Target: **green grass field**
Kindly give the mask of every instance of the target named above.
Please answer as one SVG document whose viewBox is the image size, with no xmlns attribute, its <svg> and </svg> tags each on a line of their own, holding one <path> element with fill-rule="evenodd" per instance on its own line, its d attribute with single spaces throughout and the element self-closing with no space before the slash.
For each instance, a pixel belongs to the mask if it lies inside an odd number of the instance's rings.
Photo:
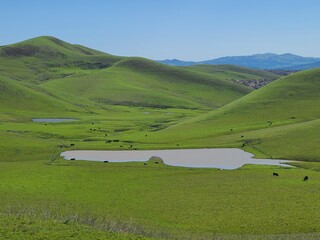
<svg viewBox="0 0 320 240">
<path fill-rule="evenodd" d="M 140 58 L 117 57 L 76 45 L 72 45 L 50 37 L 42 37 L 0 48 L 0 67 L 2 74 L 0 81 L 0 221 L 0 239 L 320 239 L 319 211 L 320 163 L 319 137 L 320 132 L 319 91 L 319 69 L 301 72 L 276 80 L 278 76 L 270 73 L 229 66 L 170 67 Z M 157 149 L 235 147 L 254 153 L 255 157 L 300 160 L 292 164 L 297 168 L 248 165 L 236 170 L 198 169 L 175 167 L 150 163 L 146 166 L 141 163 L 107 163 L 62 160 L 59 156 L 61 151 L 76 149 L 129 149 L 131 145 L 138 149 Z M 231 82 L 236 79 L 248 80 L 263 78 L 275 81 L 256 91 Z M 51 123 L 35 123 L 31 118 L 76 118 L 75 122 Z M 278 172 L 280 177 L 273 177 L 272 172 Z M 105 143 L 109 140 L 119 140 L 119 142 Z M 307 174 L 309 181 L 302 181 Z"/>
</svg>

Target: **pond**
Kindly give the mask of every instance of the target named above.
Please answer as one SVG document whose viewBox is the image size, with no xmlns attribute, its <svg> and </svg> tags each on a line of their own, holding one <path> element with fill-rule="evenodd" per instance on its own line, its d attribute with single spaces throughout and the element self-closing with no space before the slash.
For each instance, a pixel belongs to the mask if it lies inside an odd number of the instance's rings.
<svg viewBox="0 0 320 240">
<path fill-rule="evenodd" d="M 32 121 L 35 122 L 40 122 L 55 123 L 64 122 L 75 121 L 78 119 L 66 118 L 33 118 Z"/>
<path fill-rule="evenodd" d="M 120 162 L 144 162 L 148 160 L 153 156 L 159 157 L 163 160 L 165 164 L 172 166 L 176 166 L 196 168 L 209 168 L 232 169 L 236 169 L 246 164 L 252 164 L 273 165 L 290 167 L 292 166 L 284 164 L 291 161 L 289 160 L 263 159 L 254 159 L 252 154 L 236 148 L 221 148 L 219 149 L 190 149 L 168 150 L 137 150 L 115 151 L 93 150 L 78 150 L 62 152 L 61 156 L 68 160 L 72 159 L 79 160 L 99 161 Z"/>
</svg>

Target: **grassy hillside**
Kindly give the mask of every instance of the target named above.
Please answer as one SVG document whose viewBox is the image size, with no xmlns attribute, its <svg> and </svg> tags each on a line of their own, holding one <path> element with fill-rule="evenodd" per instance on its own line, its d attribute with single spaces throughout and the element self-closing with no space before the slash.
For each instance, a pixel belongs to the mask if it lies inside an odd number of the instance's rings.
<svg viewBox="0 0 320 240">
<path fill-rule="evenodd" d="M 4 113 L 6 108 L 6 110 L 13 109 L 17 111 L 22 111 L 29 112 L 27 111 L 40 112 L 62 112 L 67 111 L 76 110 L 77 108 L 69 103 L 56 97 L 50 95 L 42 89 L 35 86 L 31 86 L 25 85 L 14 80 L 3 77 L 0 77 L 0 86 L 1 92 L 0 99 L 1 103 L 0 108 Z"/>
<path fill-rule="evenodd" d="M 0 68 L 2 75 L 18 80 L 37 83 L 60 77 L 65 77 L 73 74 L 80 70 L 97 69 L 105 68 L 122 59 L 121 57 L 117 57 L 78 45 L 70 44 L 56 38 L 44 36 L 46 37 L 39 37 L 14 44 L 0 47 Z M 72 70 L 66 72 L 64 68 Z"/>
<path fill-rule="evenodd" d="M 193 108 L 217 108 L 226 104 L 250 92 L 249 88 L 215 78 L 215 76 L 210 74 L 199 73 L 195 71 L 181 69 L 160 64 L 146 59 L 138 58 L 127 58 L 110 67 L 99 71 L 94 71 L 85 75 L 52 80 L 42 85 L 45 87 L 65 91 L 74 95 L 78 95 L 97 102 L 101 102 L 109 104 L 141 106 Z"/>
<path fill-rule="evenodd" d="M 76 97 L 82 97 L 91 101 L 108 104 L 142 106 L 163 107 L 200 108 L 208 108 L 215 109 L 233 101 L 250 92 L 250 88 L 226 81 L 215 73 L 196 71 L 192 69 L 184 69 L 163 65 L 147 59 L 118 57 L 77 45 L 67 43 L 52 37 L 39 37 L 22 42 L 6 46 L 0 47 L 0 68 L 2 76 L 25 83 L 40 85 L 49 92 L 53 93 L 57 91 Z M 238 72 L 244 76 L 246 74 Z"/>
<path fill-rule="evenodd" d="M 267 121 L 271 121 L 275 124 L 279 125 L 288 121 L 292 120 L 300 122 L 304 121 L 308 121 L 320 118 L 320 110 L 317 106 L 320 102 L 320 69 L 315 69 L 296 73 L 280 79 L 263 88 L 253 92 L 250 94 L 222 108 L 215 112 L 210 113 L 206 116 L 202 116 L 203 120 L 213 120 L 215 117 L 223 120 L 232 119 L 240 125 L 248 125 L 248 126 L 266 123 Z M 219 117 L 222 115 L 227 115 L 223 117 Z"/>
<path fill-rule="evenodd" d="M 251 93 L 240 99 L 217 110 L 178 124 L 175 126 L 164 130 L 162 134 L 177 140 L 188 139 L 194 143 L 198 141 L 208 146 L 218 144 L 217 137 L 222 142 L 229 143 L 230 146 L 246 147 L 252 151 L 258 148 L 266 154 L 261 154 L 266 157 L 285 158 L 317 160 L 320 153 L 317 146 L 316 136 L 319 132 L 320 109 L 318 106 L 320 103 L 320 69 L 315 69 L 296 73 L 278 80 L 262 88 Z M 303 151 L 306 147 L 309 151 Z"/>
<path fill-rule="evenodd" d="M 251 69 L 243 67 L 232 65 L 194 65 L 189 67 L 185 67 L 185 68 L 213 74 L 216 76 L 226 80 L 259 80 L 263 79 L 268 81 L 272 81 L 275 80 L 280 77 L 278 74 L 272 73 L 267 71 Z"/>
<path fill-rule="evenodd" d="M 114 56 L 92 49 L 79 45 L 75 44 L 71 44 L 50 36 L 43 36 L 34 38 L 21 42 L 9 45 L 0 47 L 0 56 L 10 58 L 33 58 L 33 60 L 45 60 L 49 62 L 56 62 L 61 61 L 65 63 L 69 61 L 76 60 L 85 60 L 89 61 L 102 60 L 109 60 L 110 64 L 120 60 L 121 57 Z"/>
</svg>

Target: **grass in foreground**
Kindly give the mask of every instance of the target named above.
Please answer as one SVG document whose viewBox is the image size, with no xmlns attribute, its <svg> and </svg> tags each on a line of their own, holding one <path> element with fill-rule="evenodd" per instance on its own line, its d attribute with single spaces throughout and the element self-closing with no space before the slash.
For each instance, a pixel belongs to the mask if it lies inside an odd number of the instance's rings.
<svg viewBox="0 0 320 240">
<path fill-rule="evenodd" d="M 76 219 L 76 223 L 90 223 L 89 219 L 94 219 L 91 226 L 104 226 L 104 230 L 108 230 L 108 223 L 115 222 L 122 226 L 127 224 L 133 227 L 125 229 L 133 234 L 148 233 L 152 236 L 175 236 L 183 238 L 189 236 L 196 238 L 214 235 L 254 235 L 315 233 L 320 232 L 318 212 L 320 192 L 316 190 L 320 187 L 320 173 L 301 169 L 282 169 L 273 167 L 249 166 L 233 171 L 221 171 L 213 169 L 198 169 L 178 168 L 161 165 L 151 165 L 145 166 L 141 163 L 97 163 L 60 160 L 49 166 L 40 162 L 1 163 L 1 177 L 0 192 L 1 212 L 15 214 L 23 213 L 38 217 L 45 216 L 59 220 Z M 307 182 L 301 181 L 306 174 L 311 179 Z M 278 172 L 281 177 L 271 177 L 274 171 Z"/>
<path fill-rule="evenodd" d="M 115 232 L 106 231 L 83 224 L 71 222 L 67 220 L 63 221 L 48 219 L 46 220 L 28 216 L 14 216 L 0 215 L 1 226 L 0 227 L 0 238 L 3 239 L 17 240 L 24 239 L 40 240 L 47 239 L 92 239 L 125 240 L 151 240 L 156 238 L 150 238 L 139 235 L 130 234 Z"/>
</svg>

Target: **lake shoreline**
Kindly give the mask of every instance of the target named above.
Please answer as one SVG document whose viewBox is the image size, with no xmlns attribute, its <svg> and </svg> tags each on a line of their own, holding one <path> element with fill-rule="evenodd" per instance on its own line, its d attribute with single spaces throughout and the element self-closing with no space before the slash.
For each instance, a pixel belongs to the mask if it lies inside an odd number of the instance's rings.
<svg viewBox="0 0 320 240">
<path fill-rule="evenodd" d="M 62 152 L 60 156 L 64 157 L 65 160 L 81 160 L 107 162 L 146 162 L 152 157 L 160 157 L 166 165 L 179 167 L 198 168 L 211 168 L 228 169 L 230 170 L 239 168 L 246 164 L 273 165 L 287 167 L 293 167 L 284 163 L 293 162 L 292 160 L 270 159 L 256 159 L 252 157 L 255 155 L 236 148 L 215 148 L 209 149 L 205 149 L 181 149 L 159 150 L 75 150 Z"/>
</svg>

